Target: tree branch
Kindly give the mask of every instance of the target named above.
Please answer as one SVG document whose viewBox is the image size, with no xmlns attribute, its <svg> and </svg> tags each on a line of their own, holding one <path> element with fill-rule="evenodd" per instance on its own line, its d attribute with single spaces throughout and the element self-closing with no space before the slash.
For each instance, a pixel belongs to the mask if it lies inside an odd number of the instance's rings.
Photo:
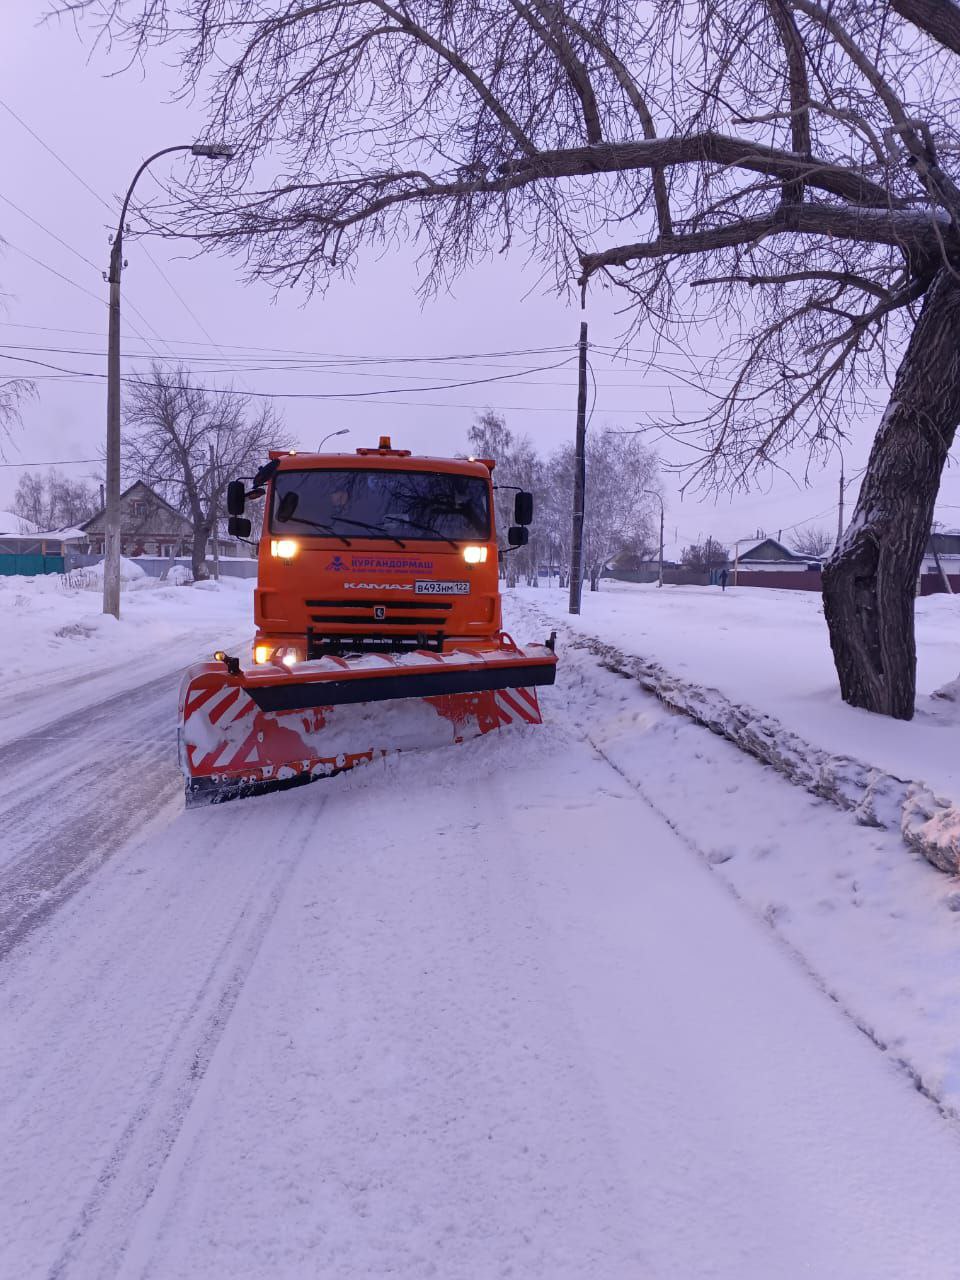
<svg viewBox="0 0 960 1280">
<path fill-rule="evenodd" d="M 960 7 L 952 0 L 890 0 L 890 6 L 897 14 L 954 53 L 960 54 Z"/>
<path fill-rule="evenodd" d="M 644 97 L 627 67 L 605 40 L 568 14 L 564 16 L 567 25 L 596 51 L 612 72 L 639 119 L 646 140 L 656 139 L 657 134 L 652 114 Z M 660 235 L 668 235 L 673 232 L 665 170 L 660 166 L 652 169 L 654 200 Z"/>
<path fill-rule="evenodd" d="M 806 69 L 805 50 L 793 16 L 784 0 L 765 0 L 781 40 L 787 63 L 787 82 L 791 112 L 792 149 L 798 155 L 809 157 L 812 151 L 809 113 L 810 91 Z M 804 186 L 802 180 L 784 183 L 782 195 L 784 204 L 798 204 L 803 200 Z"/>
<path fill-rule="evenodd" d="M 764 285 L 775 285 L 807 281 L 829 281 L 842 284 L 871 294 L 885 301 L 891 297 L 889 290 L 866 278 L 852 273 L 827 270 L 818 270 L 787 272 L 780 274 L 771 274 L 729 275 L 699 278 L 690 281 L 691 286 L 708 286 L 722 284 L 741 283 L 752 287 Z"/>
<path fill-rule="evenodd" d="M 610 266 L 625 266 L 635 261 L 690 255 L 731 247 L 753 244 L 772 235 L 789 232 L 892 245 L 929 252 L 931 239 L 930 218 L 922 213 L 839 208 L 832 206 L 806 203 L 794 208 L 781 206 L 764 216 L 736 221 L 722 226 L 684 235 L 659 238 L 653 241 L 625 245 L 581 255 L 581 284 L 597 271 Z"/>
<path fill-rule="evenodd" d="M 580 101 L 587 141 L 591 143 L 600 143 L 603 138 L 600 114 L 595 94 L 586 67 L 578 57 L 558 20 L 557 8 L 546 0 L 533 0 L 534 7 L 539 11 L 541 18 L 534 14 L 529 7 L 520 0 L 510 0 L 512 6 L 536 33 L 546 46 L 553 52 Z"/>
<path fill-rule="evenodd" d="M 712 163 L 794 180 L 801 180 L 808 185 L 858 204 L 877 208 L 902 207 L 904 203 L 883 186 L 868 179 L 859 171 L 816 158 L 806 158 L 750 140 L 707 131 L 701 133 L 625 143 L 605 143 L 591 147 L 539 152 L 534 156 L 510 162 L 502 167 L 507 177 L 550 178 L 579 176 L 602 172 L 615 172 L 692 163 Z"/>
</svg>

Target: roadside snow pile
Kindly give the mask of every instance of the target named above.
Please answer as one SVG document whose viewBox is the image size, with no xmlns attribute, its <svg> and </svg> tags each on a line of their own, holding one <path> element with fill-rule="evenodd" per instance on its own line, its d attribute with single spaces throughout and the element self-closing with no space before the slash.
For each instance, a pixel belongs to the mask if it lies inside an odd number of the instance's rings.
<svg viewBox="0 0 960 1280">
<path fill-rule="evenodd" d="M 960 896 L 956 885 L 903 845 L 899 832 L 853 823 L 849 813 L 797 786 L 792 787 L 735 744 L 650 696 L 637 680 L 607 668 L 586 645 L 568 634 L 562 638 L 557 686 L 540 691 L 546 726 L 566 726 L 608 761 L 761 922 L 780 937 L 825 990 L 895 1066 L 906 1071 L 918 1089 L 960 1120 L 960 1048 L 955 1030 L 960 1022 Z M 508 625 L 517 636 L 535 636 L 539 630 L 530 605 L 509 595 L 506 604 Z M 633 854 L 647 868 L 648 849 L 634 834 L 630 842 Z"/>
<path fill-rule="evenodd" d="M 252 634 L 252 581 L 225 578 L 217 591 L 182 589 L 152 578 L 133 562 L 125 561 L 120 621 L 102 613 L 98 591 L 102 589 L 102 569 L 96 565 L 67 575 L 0 578 L 0 742 L 64 713 L 208 657 L 215 647 L 243 644 Z"/>
<path fill-rule="evenodd" d="M 616 583 L 584 596 L 583 613 L 576 618 L 564 613 L 561 593 L 545 589 L 519 591 L 519 600 L 538 609 L 545 626 L 558 627 L 599 657 L 608 669 L 632 676 L 663 702 L 732 741 L 807 790 L 851 811 L 861 824 L 900 831 L 905 841 L 944 872 L 960 872 L 960 788 L 960 758 L 943 731 L 958 727 L 958 708 L 936 689 L 955 675 L 960 659 L 960 608 L 949 596 L 918 599 L 919 698 L 917 718 L 909 723 L 890 720 L 845 706 L 838 694 L 819 597 L 811 593 L 763 589 L 659 588 Z"/>
<path fill-rule="evenodd" d="M 129 583 L 144 581 L 150 581 L 144 569 L 132 559 L 120 557 L 120 576 L 122 582 Z M 100 561 L 92 565 L 85 567 L 82 572 L 89 586 L 102 588 L 104 576 L 104 562 Z"/>
</svg>

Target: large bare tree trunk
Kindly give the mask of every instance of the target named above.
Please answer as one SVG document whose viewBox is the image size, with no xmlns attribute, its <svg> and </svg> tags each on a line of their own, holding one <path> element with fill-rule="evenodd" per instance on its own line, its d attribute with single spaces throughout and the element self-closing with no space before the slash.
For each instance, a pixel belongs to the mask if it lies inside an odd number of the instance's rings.
<svg viewBox="0 0 960 1280">
<path fill-rule="evenodd" d="M 202 520 L 194 522 L 194 530 L 192 546 L 191 565 L 194 581 L 206 576 L 205 564 L 207 545 L 212 532 L 210 524 Z"/>
<path fill-rule="evenodd" d="M 960 277 L 945 267 L 940 271 L 926 295 L 922 311 L 897 374 L 892 396 L 875 440 L 852 519 L 823 573 L 824 609 L 843 699 L 851 705 L 901 719 L 911 719 L 914 712 L 916 665 L 914 626 L 915 586 L 929 532 L 943 468 L 960 418 Z"/>
</svg>

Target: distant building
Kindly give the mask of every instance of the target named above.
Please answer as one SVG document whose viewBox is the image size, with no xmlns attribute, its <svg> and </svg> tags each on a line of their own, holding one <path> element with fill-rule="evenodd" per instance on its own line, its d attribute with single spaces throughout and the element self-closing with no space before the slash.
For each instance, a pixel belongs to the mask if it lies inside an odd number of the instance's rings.
<svg viewBox="0 0 960 1280">
<path fill-rule="evenodd" d="M 820 557 L 797 554 L 773 538 L 765 538 L 752 545 L 740 550 L 736 558 L 738 572 L 780 572 L 795 573 L 809 571 L 818 572 L 822 562 Z"/>
<path fill-rule="evenodd" d="M 68 552 L 78 550 L 85 544 L 86 536 L 82 530 L 69 528 L 47 532 L 40 530 L 30 522 L 16 517 L 8 518 L 10 513 L 0 513 L 0 576 L 34 576 L 43 574 L 64 572 Z M 14 523 L 22 527 L 15 531 L 8 531 Z"/>
<path fill-rule="evenodd" d="M 143 481 L 137 481 L 123 492 L 120 499 L 121 555 L 129 557 L 146 556 L 189 557 L 193 547 L 193 523 Z M 105 512 L 101 510 L 82 526 L 91 554 L 102 555 L 104 551 Z M 218 540 L 219 556 L 235 557 L 241 553 L 241 543 L 224 535 L 221 529 Z M 213 549 L 211 540 L 207 547 L 211 553 Z"/>
<path fill-rule="evenodd" d="M 943 577 L 948 579 L 951 590 L 955 593 L 960 593 L 960 531 L 952 530 L 933 532 L 928 539 L 921 564 L 919 579 L 919 592 L 924 595 L 940 593 L 948 590 Z"/>
</svg>

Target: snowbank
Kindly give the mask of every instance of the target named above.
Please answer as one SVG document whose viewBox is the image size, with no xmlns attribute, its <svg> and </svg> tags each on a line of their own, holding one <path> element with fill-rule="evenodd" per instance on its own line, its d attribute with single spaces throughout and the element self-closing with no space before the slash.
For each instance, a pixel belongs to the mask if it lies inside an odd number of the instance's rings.
<svg viewBox="0 0 960 1280">
<path fill-rule="evenodd" d="M 81 570 L 76 570 L 71 576 L 78 585 L 87 586 L 96 586 L 102 589 L 104 576 L 104 562 L 100 561 Z M 144 569 L 132 559 L 120 557 L 120 576 L 122 582 L 130 583 L 145 579 L 147 575 Z"/>
<path fill-rule="evenodd" d="M 252 635 L 252 581 L 227 579 L 204 590 L 167 584 L 148 576 L 134 562 L 124 561 L 120 621 L 102 613 L 102 566 L 95 565 L 66 575 L 0 578 L 0 743 L 105 697 L 207 657 L 214 648 L 245 643 Z"/>
<path fill-rule="evenodd" d="M 553 625 L 569 628 L 611 668 L 632 675 L 663 701 L 738 744 L 807 789 L 853 811 L 863 824 L 900 829 L 905 840 L 944 871 L 960 872 L 960 756 L 949 747 L 960 717 L 956 702 L 935 693 L 955 677 L 960 660 L 960 605 L 950 596 L 918 599 L 918 713 L 912 723 L 897 722 L 846 706 L 839 697 L 819 597 L 808 593 L 753 588 L 727 589 L 641 586 L 617 583 L 585 596 L 580 617 L 565 614 L 565 594 L 544 589 L 517 593 Z"/>
</svg>

